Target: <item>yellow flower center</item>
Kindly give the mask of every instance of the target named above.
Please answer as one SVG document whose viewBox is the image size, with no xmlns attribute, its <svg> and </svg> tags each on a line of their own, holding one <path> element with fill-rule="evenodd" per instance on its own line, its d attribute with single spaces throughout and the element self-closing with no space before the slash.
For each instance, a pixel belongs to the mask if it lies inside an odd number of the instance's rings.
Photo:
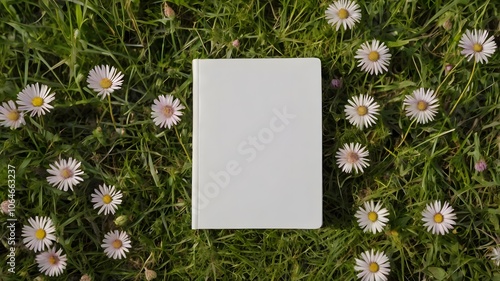
<svg viewBox="0 0 500 281">
<path fill-rule="evenodd" d="M 112 244 L 112 246 L 116 249 L 118 249 L 122 247 L 122 241 L 118 239 L 116 239 Z"/>
<path fill-rule="evenodd" d="M 173 107 L 169 106 L 165 106 L 163 109 L 163 113 L 166 118 L 170 118 L 173 114 L 174 112 Z"/>
<path fill-rule="evenodd" d="M 375 273 L 379 271 L 379 266 L 376 262 L 372 262 L 369 264 L 369 268 L 370 272 Z"/>
<path fill-rule="evenodd" d="M 373 62 L 375 62 L 379 60 L 379 53 L 376 51 L 371 51 L 368 56 L 368 59 Z"/>
<path fill-rule="evenodd" d="M 341 9 L 340 8 L 338 12 L 338 16 L 340 19 L 344 19 L 348 18 L 349 14 L 349 13 L 346 9 L 342 8 Z"/>
<path fill-rule="evenodd" d="M 20 115 L 15 109 L 14 111 L 9 112 L 6 116 L 9 120 L 13 121 L 17 121 L 19 119 Z"/>
<path fill-rule="evenodd" d="M 425 111 L 428 107 L 428 103 L 422 100 L 421 100 L 419 101 L 418 101 L 417 105 L 417 109 L 421 111 Z"/>
<path fill-rule="evenodd" d="M 442 223 L 444 219 L 442 214 L 438 213 L 434 215 L 434 222 L 437 223 Z"/>
<path fill-rule="evenodd" d="M 367 114 L 368 112 L 368 108 L 365 106 L 359 106 L 358 105 L 357 110 L 358 115 L 363 116 Z"/>
<path fill-rule="evenodd" d="M 44 102 L 43 98 L 39 97 L 34 97 L 32 100 L 32 105 L 36 107 L 38 107 L 42 106 Z"/>
<path fill-rule="evenodd" d="M 64 177 L 62 178 L 67 179 L 73 176 L 73 175 L 72 171 L 68 168 L 64 168 L 61 172 L 61 177 Z"/>
<path fill-rule="evenodd" d="M 59 262 L 59 258 L 56 256 L 52 255 L 48 258 L 48 262 L 52 265 L 54 265 L 58 263 Z"/>
<path fill-rule="evenodd" d="M 107 194 L 103 196 L 102 200 L 105 204 L 109 204 L 112 200 L 112 197 L 109 195 Z"/>
<path fill-rule="evenodd" d="M 346 157 L 348 162 L 351 163 L 356 163 L 359 159 L 359 157 L 357 153 L 353 152 L 348 152 Z"/>
<path fill-rule="evenodd" d="M 368 213 L 368 219 L 372 222 L 373 222 L 377 221 L 378 217 L 378 214 L 375 212 L 372 211 Z"/>
<path fill-rule="evenodd" d="M 46 237 L 46 234 L 45 230 L 40 228 L 41 229 L 39 229 L 35 232 L 35 236 L 38 240 L 42 240 L 43 239 Z"/>
<path fill-rule="evenodd" d="M 475 43 L 473 46 L 474 53 L 475 52 L 479 52 L 483 51 L 483 46 L 481 44 Z"/>
<path fill-rule="evenodd" d="M 104 89 L 107 89 L 111 87 L 112 86 L 112 82 L 111 80 L 107 78 L 103 78 L 100 82 L 100 86 Z"/>
</svg>

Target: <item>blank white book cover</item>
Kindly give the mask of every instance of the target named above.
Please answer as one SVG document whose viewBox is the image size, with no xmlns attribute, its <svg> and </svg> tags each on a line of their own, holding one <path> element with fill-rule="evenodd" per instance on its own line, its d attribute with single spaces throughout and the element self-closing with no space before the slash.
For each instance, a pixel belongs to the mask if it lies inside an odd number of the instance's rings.
<svg viewBox="0 0 500 281">
<path fill-rule="evenodd" d="M 266 228 L 295 229 L 318 229 L 322 223 L 322 138 L 321 71 L 319 58 L 290 58 L 270 59 L 207 59 L 193 60 L 193 108 L 194 114 L 193 143 L 192 208 L 192 229 L 262 229 Z"/>
</svg>

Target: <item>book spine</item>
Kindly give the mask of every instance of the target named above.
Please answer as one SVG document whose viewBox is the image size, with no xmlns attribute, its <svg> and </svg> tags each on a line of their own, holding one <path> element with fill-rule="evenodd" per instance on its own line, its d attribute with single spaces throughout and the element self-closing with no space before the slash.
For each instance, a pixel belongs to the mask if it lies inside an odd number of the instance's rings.
<svg viewBox="0 0 500 281">
<path fill-rule="evenodd" d="M 193 149 L 192 154 L 192 196 L 191 200 L 192 204 L 192 229 L 198 229 L 198 205 L 199 180 L 198 173 L 199 153 L 198 155 L 199 147 L 199 136 L 198 132 L 199 120 L 199 67 L 199 60 L 195 59 L 192 63 L 193 83 L 193 122 L 192 145 Z"/>
</svg>

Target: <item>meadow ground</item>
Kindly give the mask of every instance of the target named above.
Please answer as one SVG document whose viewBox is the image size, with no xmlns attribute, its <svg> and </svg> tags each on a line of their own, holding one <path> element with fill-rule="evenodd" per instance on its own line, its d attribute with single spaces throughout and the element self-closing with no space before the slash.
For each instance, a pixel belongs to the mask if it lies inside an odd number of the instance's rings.
<svg viewBox="0 0 500 281">
<path fill-rule="evenodd" d="M 159 280 L 356 280 L 355 261 L 366 250 L 384 251 L 390 262 L 389 280 L 500 280 L 500 271 L 489 255 L 500 242 L 499 206 L 500 170 L 500 62 L 498 49 L 485 64 L 468 61 L 460 52 L 459 40 L 466 30 L 484 29 L 500 43 L 499 1 L 358 0 L 362 17 L 353 29 L 338 31 L 327 22 L 324 13 L 331 1 L 294 0 L 228 1 L 175 0 L 167 2 L 176 15 L 166 14 L 162 1 L 128 0 L 53 0 L 27 1 L 1 0 L 0 5 L 0 102 L 13 101 L 24 87 L 37 82 L 49 86 L 56 95 L 52 110 L 43 116 L 25 116 L 26 124 L 18 129 L 0 128 L 0 180 L 5 187 L 11 170 L 15 171 L 16 228 L 15 275 L 8 272 L 9 238 L 8 217 L 1 214 L 0 280 L 79 280 L 84 273 L 96 280 L 145 280 L 146 269 L 155 271 Z M 265 57 L 318 57 L 322 64 L 323 98 L 323 179 L 324 185 L 323 226 L 317 230 L 191 230 L 192 58 L 261 58 Z M 21 228 L 34 216 L 48 216 L 54 221 L 57 245 L 67 256 L 67 267 L 60 277 L 43 277 L 35 263 L 36 254 L 21 244 Z M 376 75 L 363 73 L 354 57 L 362 42 L 378 39 L 386 44 L 392 57 L 387 72 Z M 439 105 L 434 120 L 424 124 L 416 123 L 406 116 L 403 104 L 405 97 L 420 87 L 435 90 Z M 58 190 L 47 182 L 47 168 L 60 158 L 73 157 L 82 163 L 83 181 L 71 191 Z M 360 94 L 369 94 L 381 106 L 376 125 L 361 130 L 349 123 L 343 110 L 349 99 Z M 457 215 L 455 229 L 444 235 L 431 234 L 423 225 L 422 212 L 432 200 L 448 201 Z M 114 66 L 125 75 L 122 87 L 103 100 L 89 88 L 86 79 L 90 70 L 101 63 Z M 186 108 L 179 124 L 169 129 L 157 127 L 151 119 L 151 105 L 158 96 L 167 94 L 177 97 Z M 369 150 L 369 166 L 361 173 L 345 173 L 337 166 L 335 156 L 344 143 L 358 142 Z M 377 234 L 363 232 L 353 215 L 368 200 L 380 201 L 389 212 L 387 225 Z M 124 195 L 115 214 L 98 215 L 91 201 L 91 194 L 102 183 L 116 186 Z M 130 234 L 132 248 L 125 259 L 108 259 L 101 246 L 105 233 L 117 229 Z M 488 167 L 482 172 L 475 171 L 475 163 L 484 159 Z M 1 188 L 0 201 L 8 199 L 8 189 Z M 331 87 L 331 79 L 341 79 L 342 87 Z"/>
</svg>

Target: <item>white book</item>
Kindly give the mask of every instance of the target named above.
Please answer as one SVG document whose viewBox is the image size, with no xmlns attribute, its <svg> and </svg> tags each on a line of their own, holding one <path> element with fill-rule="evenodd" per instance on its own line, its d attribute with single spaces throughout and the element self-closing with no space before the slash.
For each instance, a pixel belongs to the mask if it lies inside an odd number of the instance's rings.
<svg viewBox="0 0 500 281">
<path fill-rule="evenodd" d="M 321 73 L 320 60 L 316 58 L 288 58 L 270 59 L 193 59 L 193 114 L 192 229 L 310 229 L 319 228 L 322 223 L 322 132 Z"/>
</svg>

